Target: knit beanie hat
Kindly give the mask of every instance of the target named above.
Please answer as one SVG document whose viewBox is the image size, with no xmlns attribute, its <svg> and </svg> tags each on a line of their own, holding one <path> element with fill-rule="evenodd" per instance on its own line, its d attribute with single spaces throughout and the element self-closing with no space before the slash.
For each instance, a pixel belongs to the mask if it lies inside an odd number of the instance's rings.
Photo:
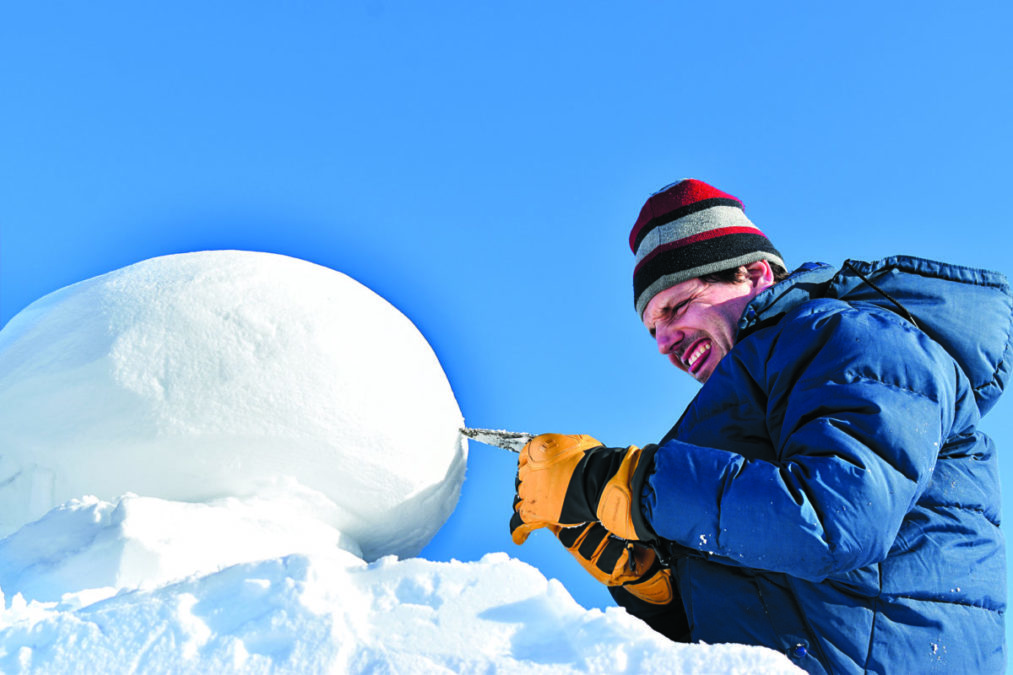
<svg viewBox="0 0 1013 675">
<path fill-rule="evenodd" d="M 650 196 L 644 205 L 630 235 L 630 246 L 636 257 L 634 276 L 634 297 L 636 310 L 641 319 L 650 300 L 658 293 L 686 280 L 763 260 L 767 260 L 786 268 L 781 256 L 764 234 L 746 217 L 740 200 L 699 180 L 685 179 L 667 186 Z"/>
</svg>

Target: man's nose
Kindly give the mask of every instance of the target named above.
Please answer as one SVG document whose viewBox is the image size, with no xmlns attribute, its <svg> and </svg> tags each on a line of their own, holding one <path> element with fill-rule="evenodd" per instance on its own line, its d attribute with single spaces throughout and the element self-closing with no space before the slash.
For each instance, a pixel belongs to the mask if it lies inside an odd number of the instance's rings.
<svg viewBox="0 0 1013 675">
<path fill-rule="evenodd" d="M 656 330 L 656 341 L 660 354 L 668 354 L 672 349 L 681 339 L 681 332 L 670 328 L 665 328 Z"/>
</svg>

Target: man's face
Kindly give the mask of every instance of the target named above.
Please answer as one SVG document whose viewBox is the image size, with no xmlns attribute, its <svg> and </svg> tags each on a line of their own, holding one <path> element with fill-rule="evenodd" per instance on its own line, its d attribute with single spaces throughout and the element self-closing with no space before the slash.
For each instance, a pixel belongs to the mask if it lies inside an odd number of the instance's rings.
<svg viewBox="0 0 1013 675">
<path fill-rule="evenodd" d="M 644 325 L 655 339 L 659 350 L 678 368 L 688 373 L 701 383 L 706 382 L 719 362 L 733 347 L 737 323 L 747 305 L 757 294 L 772 283 L 757 283 L 755 277 L 740 283 L 706 283 L 696 278 L 684 281 L 659 293 L 651 299 L 644 312 Z"/>
</svg>

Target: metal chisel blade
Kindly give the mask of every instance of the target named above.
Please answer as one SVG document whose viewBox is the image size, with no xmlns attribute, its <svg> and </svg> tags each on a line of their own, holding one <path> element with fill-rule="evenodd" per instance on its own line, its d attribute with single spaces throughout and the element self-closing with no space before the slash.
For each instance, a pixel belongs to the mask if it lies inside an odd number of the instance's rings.
<svg viewBox="0 0 1013 675">
<path fill-rule="evenodd" d="M 464 436 L 481 443 L 502 448 L 517 453 L 535 436 L 531 434 L 501 430 L 474 428 L 462 428 L 461 432 Z"/>
</svg>

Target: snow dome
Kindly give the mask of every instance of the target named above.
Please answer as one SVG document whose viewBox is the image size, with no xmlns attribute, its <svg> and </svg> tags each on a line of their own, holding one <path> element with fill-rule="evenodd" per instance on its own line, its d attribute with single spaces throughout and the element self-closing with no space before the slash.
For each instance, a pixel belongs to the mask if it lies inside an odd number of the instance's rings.
<svg viewBox="0 0 1013 675">
<path fill-rule="evenodd" d="M 65 288 L 40 299 L 13 318 L 0 335 L 0 536 L 6 535 L 70 499 L 92 494 L 108 501 L 126 493 L 193 502 L 255 495 L 294 486 L 321 517 L 348 538 L 344 545 L 369 561 L 389 554 L 415 556 L 451 515 L 463 481 L 467 448 L 458 431 L 464 421 L 446 377 L 429 344 L 408 319 L 378 295 L 338 271 L 276 254 L 215 250 L 154 258 Z"/>
</svg>

